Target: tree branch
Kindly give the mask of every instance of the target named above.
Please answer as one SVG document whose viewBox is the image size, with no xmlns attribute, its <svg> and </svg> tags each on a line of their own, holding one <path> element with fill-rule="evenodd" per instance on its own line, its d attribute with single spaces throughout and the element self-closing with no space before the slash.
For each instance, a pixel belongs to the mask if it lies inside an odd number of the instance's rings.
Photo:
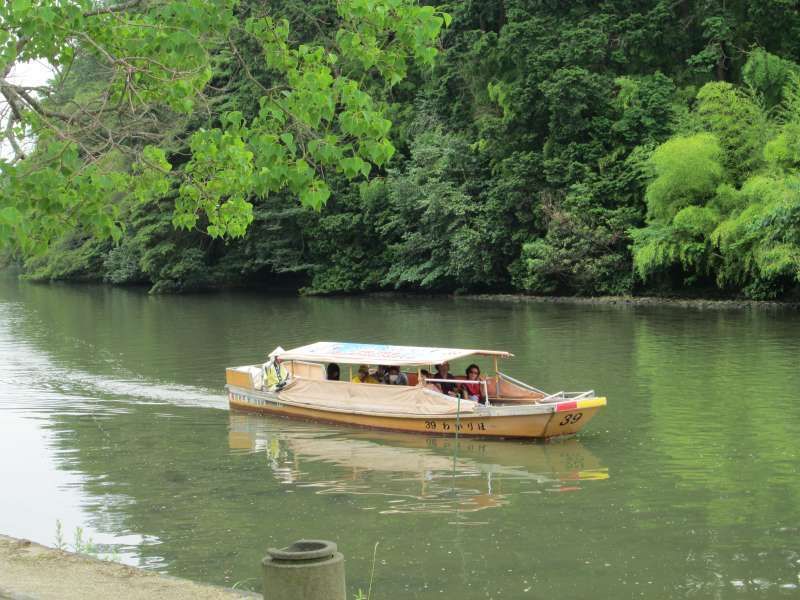
<svg viewBox="0 0 800 600">
<path fill-rule="evenodd" d="M 4 91 L 3 94 L 15 110 L 15 112 L 21 108 L 18 104 L 15 108 L 9 97 L 13 96 L 15 100 L 22 99 L 27 106 L 40 115 L 63 120 L 68 120 L 69 116 L 62 113 L 55 112 L 44 108 L 39 102 L 29 94 L 27 88 L 10 83 L 4 79 L 0 79 L 0 91 Z M 22 120 L 21 110 L 16 119 Z"/>
<path fill-rule="evenodd" d="M 14 122 L 18 119 L 12 114 L 8 119 L 5 132 L 5 137 L 9 142 L 15 154 L 15 161 L 24 160 L 27 156 L 22 150 L 18 144 L 13 129 Z"/>
<path fill-rule="evenodd" d="M 18 101 L 19 97 L 15 94 L 13 90 L 2 85 L 0 85 L 0 92 L 6 100 L 12 110 L 13 116 L 17 121 L 23 122 L 23 108 Z"/>
<path fill-rule="evenodd" d="M 118 4 L 96 9 L 92 11 L 84 12 L 83 17 L 89 17 L 120 12 L 124 12 L 131 8 L 133 8 L 142 3 L 142 0 L 129 0 L 129 1 Z"/>
</svg>

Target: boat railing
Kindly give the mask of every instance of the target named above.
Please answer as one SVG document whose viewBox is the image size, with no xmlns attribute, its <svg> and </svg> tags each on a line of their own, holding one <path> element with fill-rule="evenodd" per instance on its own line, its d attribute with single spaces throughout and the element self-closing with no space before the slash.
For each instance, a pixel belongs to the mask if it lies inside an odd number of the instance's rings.
<svg viewBox="0 0 800 600">
<path fill-rule="evenodd" d="M 499 377 L 509 382 L 528 390 L 533 392 L 540 393 L 546 396 L 547 394 L 546 392 L 508 375 L 498 371 L 497 374 Z"/>
<path fill-rule="evenodd" d="M 590 391 L 578 392 L 572 392 L 560 391 L 546 396 L 538 401 L 540 403 L 548 403 L 559 402 L 569 400 L 577 400 L 594 397 L 594 390 L 588 390 Z"/>
<path fill-rule="evenodd" d="M 566 392 L 564 391 L 560 391 L 553 394 L 548 395 L 538 400 L 539 403 L 543 403 L 558 402 L 565 400 L 565 396 Z"/>
<path fill-rule="evenodd" d="M 460 384 L 465 382 L 472 383 L 478 383 L 482 386 L 484 394 L 484 398 L 486 399 L 486 406 L 490 406 L 489 400 L 488 389 L 486 380 L 479 380 L 449 379 L 424 378 L 425 383 L 443 383 Z"/>
</svg>

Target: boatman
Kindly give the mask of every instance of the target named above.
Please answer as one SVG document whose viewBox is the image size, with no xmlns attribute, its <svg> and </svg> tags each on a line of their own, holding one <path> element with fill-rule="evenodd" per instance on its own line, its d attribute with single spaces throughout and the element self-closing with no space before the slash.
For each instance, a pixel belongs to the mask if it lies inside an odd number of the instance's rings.
<svg viewBox="0 0 800 600">
<path fill-rule="evenodd" d="M 281 361 L 280 354 L 284 352 L 283 348 L 279 346 L 269 354 L 268 362 L 264 364 L 265 376 L 265 383 L 267 388 L 273 392 L 278 391 L 284 387 L 288 382 L 290 374 Z"/>
</svg>

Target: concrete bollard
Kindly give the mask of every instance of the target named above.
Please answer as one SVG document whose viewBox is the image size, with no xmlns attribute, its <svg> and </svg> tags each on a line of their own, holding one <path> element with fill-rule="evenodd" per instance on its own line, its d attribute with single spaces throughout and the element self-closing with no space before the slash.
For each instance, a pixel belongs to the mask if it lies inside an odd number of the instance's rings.
<svg viewBox="0 0 800 600">
<path fill-rule="evenodd" d="M 282 549 L 271 548 L 267 549 L 268 555 L 262 560 L 263 572 L 263 600 L 346 600 L 344 557 L 337 549 L 337 545 L 333 542 L 322 540 L 299 540 Z"/>
</svg>

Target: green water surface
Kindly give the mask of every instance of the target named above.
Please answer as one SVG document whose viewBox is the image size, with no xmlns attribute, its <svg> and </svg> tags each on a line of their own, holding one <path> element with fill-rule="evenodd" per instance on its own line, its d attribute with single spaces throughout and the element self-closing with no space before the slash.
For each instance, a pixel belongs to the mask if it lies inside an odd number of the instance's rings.
<svg viewBox="0 0 800 600">
<path fill-rule="evenodd" d="M 550 305 L 441 298 L 298 298 L 239 293 L 173 297 L 150 297 L 141 291 L 88 286 L 34 286 L 0 277 L 0 532 L 54 545 L 59 520 L 64 543 L 73 544 L 75 527 L 83 527 L 102 553 L 133 564 L 200 581 L 260 590 L 260 560 L 266 548 L 304 537 L 334 539 L 346 557 L 349 592 L 367 587 L 375 551 L 373 599 L 430 598 L 780 598 L 800 594 L 800 315 L 790 311 L 724 311 L 651 307 Z M 495 348 L 516 353 L 506 372 L 549 391 L 593 389 L 609 398 L 609 406 L 575 439 L 545 444 L 447 439 L 369 431 L 229 413 L 223 387 L 225 366 L 259 362 L 275 346 L 291 347 L 319 340 Z"/>
</svg>

